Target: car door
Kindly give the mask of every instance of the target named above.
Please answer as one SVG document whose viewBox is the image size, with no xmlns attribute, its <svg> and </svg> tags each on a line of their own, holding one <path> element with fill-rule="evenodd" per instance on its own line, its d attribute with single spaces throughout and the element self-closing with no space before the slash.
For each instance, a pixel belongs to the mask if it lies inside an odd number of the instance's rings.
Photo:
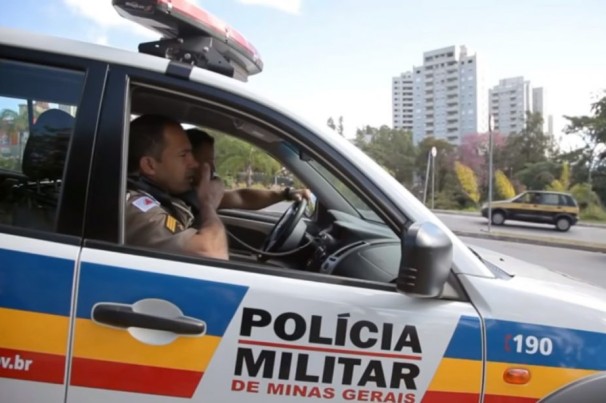
<svg viewBox="0 0 606 403">
<path fill-rule="evenodd" d="M 219 261 L 124 245 L 121 214 L 125 179 L 124 136 L 128 136 L 130 86 L 144 83 L 170 95 L 179 92 L 212 99 L 233 111 L 242 110 L 280 125 L 296 127 L 290 119 L 249 99 L 241 99 L 229 91 L 113 65 L 110 73 L 95 150 L 84 245 L 80 259 L 71 371 L 67 402 L 180 402 L 186 399 L 198 402 L 257 402 L 320 399 L 339 401 L 478 401 L 481 395 L 483 361 L 481 320 L 452 275 L 445 297 L 425 300 L 397 293 L 395 285 L 287 269 L 237 260 Z M 173 110 L 169 99 L 159 99 L 164 111 Z M 149 95 L 137 110 L 148 108 Z M 337 150 L 326 150 L 327 154 L 338 159 Z M 314 136 L 303 130 L 292 135 Z"/>
<path fill-rule="evenodd" d="M 536 201 L 538 197 L 537 193 L 531 192 L 527 192 L 515 199 L 512 205 L 512 213 L 513 219 L 524 221 L 532 220 L 533 216 L 535 215 L 536 205 Z"/>
<path fill-rule="evenodd" d="M 73 285 L 77 277 L 76 267 L 80 251 L 85 193 L 94 132 L 105 72 L 103 65 L 82 60 L 5 46 L 0 46 L 0 137 L 1 142 L 0 167 L 0 401 L 64 402 L 71 323 Z"/>
</svg>

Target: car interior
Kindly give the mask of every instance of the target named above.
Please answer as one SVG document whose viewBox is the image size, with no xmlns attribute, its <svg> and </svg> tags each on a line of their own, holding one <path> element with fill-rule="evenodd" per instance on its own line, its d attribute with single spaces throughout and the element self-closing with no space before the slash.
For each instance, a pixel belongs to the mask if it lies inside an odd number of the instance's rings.
<svg viewBox="0 0 606 403">
<path fill-rule="evenodd" d="M 401 252 L 401 243 L 396 235 L 363 200 L 362 195 L 346 185 L 323 161 L 310 157 L 308 149 L 294 134 L 285 132 L 259 118 L 216 103 L 166 92 L 144 85 L 135 85 L 131 92 L 131 114 L 135 115 L 159 113 L 175 118 L 183 124 L 192 125 L 238 138 L 254 145 L 278 161 L 311 190 L 317 199 L 314 205 L 307 209 L 306 202 L 294 202 L 282 213 L 271 210 L 265 211 L 223 210 L 219 212 L 228 232 L 230 245 L 230 259 L 245 262 L 258 262 L 294 270 L 301 270 L 381 282 L 392 282 L 397 278 Z"/>
<path fill-rule="evenodd" d="M 82 73 L 4 60 L 0 60 L 0 102 L 3 113 L 10 113 L 3 117 L 5 130 L 0 130 L 2 158 L 0 169 L 0 224 L 51 232 L 55 231 L 61 184 L 69 146 L 75 123 L 74 113 L 80 97 L 82 86 Z"/>
</svg>

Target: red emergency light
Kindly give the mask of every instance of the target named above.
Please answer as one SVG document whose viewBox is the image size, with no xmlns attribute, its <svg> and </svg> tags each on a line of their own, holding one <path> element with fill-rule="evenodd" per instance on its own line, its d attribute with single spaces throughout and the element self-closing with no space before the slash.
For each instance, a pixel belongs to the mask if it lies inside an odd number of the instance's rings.
<svg viewBox="0 0 606 403">
<path fill-rule="evenodd" d="M 263 63 L 258 52 L 251 43 L 246 40 L 244 36 L 216 17 L 186 0 L 112 0 L 113 5 L 119 14 L 123 17 L 161 34 L 163 38 L 158 41 L 139 44 L 139 51 L 191 64 L 245 81 L 248 76 L 262 71 Z"/>
</svg>

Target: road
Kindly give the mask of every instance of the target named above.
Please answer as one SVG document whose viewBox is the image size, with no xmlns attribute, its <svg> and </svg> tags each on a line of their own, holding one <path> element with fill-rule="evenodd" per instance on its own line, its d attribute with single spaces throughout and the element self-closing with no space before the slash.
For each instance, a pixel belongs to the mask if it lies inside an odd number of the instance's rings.
<svg viewBox="0 0 606 403">
<path fill-rule="evenodd" d="M 554 226 L 510 221 L 501 226 L 492 226 L 492 231 L 512 235 L 517 234 L 528 237 L 557 238 L 555 239 L 578 241 L 590 243 L 602 243 L 606 245 L 606 226 L 599 227 L 574 226 L 567 232 L 559 232 L 554 230 Z M 437 215 L 452 231 L 460 231 L 480 233 L 486 233 L 487 229 L 487 220 L 479 215 L 461 215 L 438 213 Z"/>
<path fill-rule="evenodd" d="M 601 287 L 606 288 L 606 253 L 589 252 L 553 247 L 531 245 L 514 242 L 507 242 L 484 239 L 461 237 L 464 242 L 471 246 L 475 245 L 502 253 L 528 262 L 542 266 L 554 271 L 559 272 L 578 279 Z"/>
</svg>

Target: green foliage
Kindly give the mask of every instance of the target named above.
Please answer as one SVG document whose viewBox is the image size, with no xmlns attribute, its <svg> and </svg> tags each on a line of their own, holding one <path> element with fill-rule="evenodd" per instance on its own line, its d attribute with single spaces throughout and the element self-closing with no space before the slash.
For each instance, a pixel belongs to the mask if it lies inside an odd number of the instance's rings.
<svg viewBox="0 0 606 403">
<path fill-rule="evenodd" d="M 332 117 L 329 117 L 327 121 L 327 126 L 338 133 L 339 135 L 344 136 L 343 116 L 339 116 L 338 121 L 338 125 L 337 125 Z"/>
<path fill-rule="evenodd" d="M 9 157 L 0 157 L 0 168 L 10 170 L 10 171 L 21 172 L 21 168 L 19 159 L 17 157 L 11 156 Z"/>
<path fill-rule="evenodd" d="M 516 194 L 515 190 L 511 182 L 507 177 L 500 169 L 495 172 L 495 185 L 497 197 L 501 199 L 508 199 L 513 198 Z"/>
<path fill-rule="evenodd" d="M 593 205 L 600 207 L 600 201 L 596 193 L 592 190 L 591 186 L 587 183 L 581 183 L 573 186 L 570 190 L 570 192 L 576 200 L 582 210 L 584 210 Z"/>
<path fill-rule="evenodd" d="M 524 168 L 517 172 L 515 176 L 527 189 L 536 190 L 544 190 L 558 177 L 559 165 L 551 161 L 542 161 L 540 162 L 525 164 Z"/>
<path fill-rule="evenodd" d="M 554 179 L 550 184 L 546 186 L 546 190 L 549 190 L 561 192 L 565 191 L 566 189 L 562 183 L 559 179 Z"/>
<path fill-rule="evenodd" d="M 329 117 L 327 121 L 327 126 L 333 130 L 336 130 L 336 126 L 332 117 Z"/>
<path fill-rule="evenodd" d="M 476 204 L 479 202 L 480 196 L 476 177 L 473 171 L 468 167 L 457 161 L 456 161 L 454 166 L 457 177 L 462 190 L 465 195 L 472 201 Z"/>
<path fill-rule="evenodd" d="M 560 175 L 560 182 L 565 190 L 567 190 L 570 186 L 570 168 L 568 162 L 564 162 L 562 165 L 562 171 Z"/>
<path fill-rule="evenodd" d="M 546 187 L 547 190 L 558 191 L 563 192 L 568 190 L 570 183 L 570 172 L 568 163 L 564 161 L 562 168 L 559 179 L 555 179 L 549 184 Z"/>
<path fill-rule="evenodd" d="M 543 119 L 540 113 L 535 113 L 527 112 L 525 127 L 521 132 L 512 134 L 508 136 L 505 148 L 507 171 L 516 173 L 524 169 L 526 165 L 547 161 L 554 153 L 555 149 L 552 137 L 542 131 Z"/>
<path fill-rule="evenodd" d="M 263 151 L 252 145 L 239 139 L 213 132 L 212 134 L 215 139 L 215 158 L 217 162 L 217 172 L 222 177 L 226 177 L 237 178 L 239 173 L 244 173 L 247 186 L 252 186 L 253 182 L 253 175 L 256 173 L 268 176 L 274 176 L 281 169 L 281 165 Z"/>
<path fill-rule="evenodd" d="M 582 220 L 595 221 L 606 221 L 606 211 L 601 207 L 597 205 L 593 204 L 586 208 L 580 213 L 580 217 Z"/>
<path fill-rule="evenodd" d="M 575 135 L 583 141 L 585 144 L 567 155 L 573 166 L 573 177 L 579 180 L 592 182 L 592 176 L 594 172 L 596 161 L 601 160 L 606 160 L 606 152 L 603 148 L 606 144 L 606 95 L 591 105 L 592 116 L 564 116 L 569 122 L 564 131 L 569 135 Z"/>
<path fill-rule="evenodd" d="M 415 150 L 412 141 L 412 135 L 408 132 L 383 126 L 377 129 L 369 126 L 363 131 L 358 129 L 355 144 L 393 176 L 401 183 L 411 184 L 415 165 Z M 369 141 L 364 141 L 365 135 L 368 135 Z"/>
<path fill-rule="evenodd" d="M 434 202 L 434 209 L 457 210 L 462 207 L 460 203 L 460 198 L 456 191 L 450 189 L 437 193 Z"/>
<path fill-rule="evenodd" d="M 602 162 L 596 167 L 592 177 L 592 188 L 596 193 L 599 197 L 603 206 L 606 206 L 606 160 L 602 160 Z"/>
<path fill-rule="evenodd" d="M 428 156 L 433 146 L 436 147 L 437 153 L 435 160 L 435 183 L 436 193 L 444 191 L 455 191 L 458 189 L 456 177 L 454 177 L 452 168 L 456 157 L 456 148 L 451 144 L 444 140 L 432 138 L 425 138 L 418 144 L 415 163 L 415 169 L 422 182 L 425 183 L 425 176 L 427 172 Z M 431 179 L 432 172 L 430 170 L 429 174 Z"/>
<path fill-rule="evenodd" d="M 565 129 L 566 134 L 579 134 L 588 138 L 593 143 L 594 147 L 599 144 L 606 144 L 606 96 L 604 96 L 596 102 L 591 105 L 592 116 L 579 116 L 575 117 L 565 116 L 569 123 Z"/>
</svg>

